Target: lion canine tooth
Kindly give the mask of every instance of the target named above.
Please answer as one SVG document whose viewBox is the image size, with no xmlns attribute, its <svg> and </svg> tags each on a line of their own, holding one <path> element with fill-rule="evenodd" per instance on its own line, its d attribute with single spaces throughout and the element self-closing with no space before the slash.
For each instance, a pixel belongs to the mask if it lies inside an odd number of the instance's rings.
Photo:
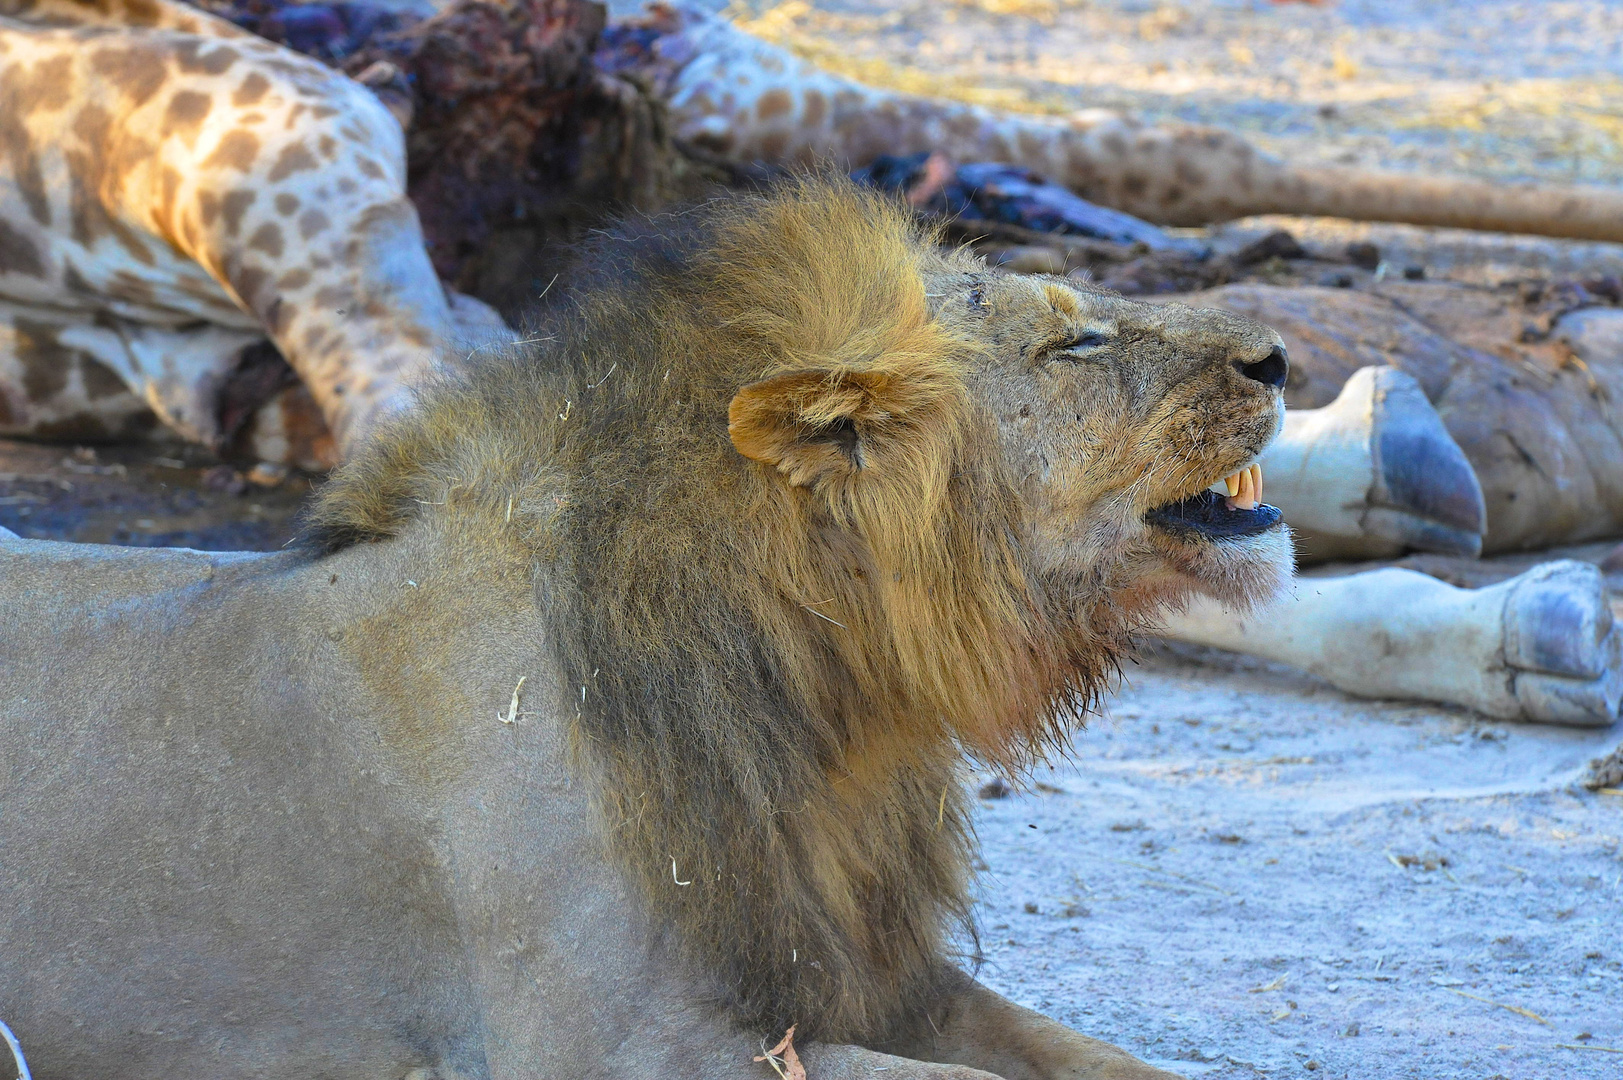
<svg viewBox="0 0 1623 1080">
<path fill-rule="evenodd" d="M 1262 472 L 1260 464 L 1255 463 L 1212 484 L 1208 489 L 1216 493 L 1227 496 L 1230 508 L 1254 509 L 1262 502 Z"/>
<path fill-rule="evenodd" d="M 1212 484 L 1208 489 L 1221 495 L 1226 495 L 1228 508 L 1251 510 L 1262 504 L 1263 480 L 1260 464 L 1254 463 L 1245 468 Z"/>
<path fill-rule="evenodd" d="M 1226 500 L 1228 507 L 1232 509 L 1254 510 L 1259 504 L 1257 481 L 1258 475 L 1254 465 L 1236 474 L 1236 492 Z"/>
</svg>

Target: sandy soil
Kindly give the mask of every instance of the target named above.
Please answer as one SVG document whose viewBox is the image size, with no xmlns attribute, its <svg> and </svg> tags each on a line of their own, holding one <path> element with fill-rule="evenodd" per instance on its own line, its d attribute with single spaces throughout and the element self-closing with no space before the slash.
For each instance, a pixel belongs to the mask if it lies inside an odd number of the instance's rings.
<svg viewBox="0 0 1623 1080">
<path fill-rule="evenodd" d="M 1210 652 L 1165 650 L 1131 672 L 1127 687 L 1077 741 L 1074 761 L 1040 776 L 1037 789 L 983 804 L 979 827 L 987 866 L 980 910 L 985 980 L 1012 997 L 1190 1077 L 1307 1076 L 1378 1078 L 1599 1078 L 1623 1076 L 1623 797 L 1593 794 L 1576 785 L 1590 759 L 1616 743 L 1618 734 L 1490 722 L 1461 711 L 1356 700 L 1291 670 Z"/>
</svg>

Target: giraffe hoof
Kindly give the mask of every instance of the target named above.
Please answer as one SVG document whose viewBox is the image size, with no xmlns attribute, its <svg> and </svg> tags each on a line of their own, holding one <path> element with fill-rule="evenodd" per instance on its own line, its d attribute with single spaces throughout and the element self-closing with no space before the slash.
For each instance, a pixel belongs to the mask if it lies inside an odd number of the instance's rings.
<svg viewBox="0 0 1623 1080">
<path fill-rule="evenodd" d="M 1483 495 L 1472 466 L 1413 377 L 1391 366 L 1359 371 L 1371 381 L 1373 428 L 1371 442 L 1375 465 L 1365 529 L 1414 550 L 1472 557 L 1479 556 L 1487 521 Z"/>
<path fill-rule="evenodd" d="M 1606 726 L 1616 721 L 1623 698 L 1623 628 L 1614 623 L 1602 577 L 1597 567 L 1568 559 L 1539 565 L 1513 581 L 1504 614 L 1504 658 L 1512 673 L 1514 693 L 1526 720 L 1582 726 Z"/>
<path fill-rule="evenodd" d="M 1334 401 L 1319 409 L 1287 411 L 1281 435 L 1262 457 L 1270 501 L 1279 506 L 1297 537 L 1299 552 L 1309 560 L 1385 558 L 1416 550 L 1474 557 L 1480 553 L 1486 514 L 1481 490 L 1471 465 L 1414 379 L 1393 366 L 1360 368 L 1351 375 Z"/>
</svg>

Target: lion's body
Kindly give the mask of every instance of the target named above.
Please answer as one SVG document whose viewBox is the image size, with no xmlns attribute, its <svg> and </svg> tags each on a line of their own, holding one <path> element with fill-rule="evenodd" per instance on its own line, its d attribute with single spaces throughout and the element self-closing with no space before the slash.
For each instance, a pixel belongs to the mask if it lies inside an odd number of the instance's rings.
<svg viewBox="0 0 1623 1080">
<path fill-rule="evenodd" d="M 7 625 L 1 679 L 6 817 L 0 880 L 15 903 L 5 912 L 7 1021 L 26 1038 L 37 1077 L 314 1075 L 400 1077 L 413 1066 L 478 1056 L 481 1034 L 459 1016 L 472 994 L 449 890 L 448 822 L 431 819 L 399 730 L 377 721 L 393 711 L 342 640 L 376 642 L 360 626 L 420 594 L 379 592 L 336 560 L 329 571 L 286 556 L 223 557 L 183 551 L 148 552 L 11 541 L 0 560 Z M 480 638 L 476 654 L 437 658 L 447 668 L 513 664 L 498 640 Z M 317 1010 L 304 1007 L 315 986 L 330 987 Z M 415 568 L 442 600 L 446 584 Z"/>
<path fill-rule="evenodd" d="M 569 765 L 566 716 L 544 620 L 527 598 L 525 554 L 448 563 L 428 538 L 311 561 L 298 555 L 230 556 L 0 541 L 0 610 L 27 635 L 6 634 L 0 675 L 5 821 L 0 883 L 14 900 L 0 918 L 6 985 L 0 1004 L 41 1079 L 318 1076 L 397 1080 L 420 1067 L 446 1079 L 514 1075 L 508 1054 L 533 1062 L 534 1076 L 744 1076 L 752 1043 L 693 993 L 678 958 L 651 933 L 636 890 L 606 857 L 590 788 Z M 503 725 L 513 684 L 528 673 L 519 721 Z M 531 1023 L 527 1001 L 544 1001 L 546 1023 Z"/>
<path fill-rule="evenodd" d="M 1231 511 L 1225 539 L 1149 522 L 1253 458 L 1277 431 L 1284 363 L 1272 332 L 1224 314 L 1142 306 L 1070 283 L 991 276 L 969 256 L 942 256 L 878 198 L 808 183 L 775 197 L 714 205 L 601 240 L 579 296 L 551 317 L 532 352 L 495 359 L 431 394 L 326 488 L 303 549 L 270 557 L 110 551 L 0 539 L 0 878 L 15 902 L 0 915 L 0 1011 L 31 1050 L 41 1077 L 328 1076 L 749 1076 L 760 1038 L 794 1023 L 828 1078 L 861 1075 L 874 1047 L 1026 1077 L 1163 1075 L 993 997 L 957 971 L 950 940 L 967 913 L 970 852 L 957 767 L 964 749 L 1014 766 L 1053 743 L 1107 675 L 1132 631 L 1197 588 L 1241 604 L 1273 594 L 1289 561 L 1277 513 Z M 893 1079 L 985 1074 L 890 1058 Z"/>
</svg>

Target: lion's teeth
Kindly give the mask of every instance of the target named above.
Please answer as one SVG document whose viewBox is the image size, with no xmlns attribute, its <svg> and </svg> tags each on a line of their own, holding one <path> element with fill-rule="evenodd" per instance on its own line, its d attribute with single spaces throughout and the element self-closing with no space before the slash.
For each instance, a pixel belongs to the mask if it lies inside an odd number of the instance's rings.
<svg viewBox="0 0 1623 1080">
<path fill-rule="evenodd" d="M 1262 472 L 1260 464 L 1253 464 L 1211 485 L 1208 490 L 1226 496 L 1229 507 L 1248 510 L 1255 509 L 1262 502 Z"/>
<path fill-rule="evenodd" d="M 1241 471 L 1238 475 L 1237 492 L 1226 501 L 1231 509 L 1252 510 L 1256 508 L 1259 503 L 1256 485 L 1256 475 L 1254 466 Z"/>
</svg>

